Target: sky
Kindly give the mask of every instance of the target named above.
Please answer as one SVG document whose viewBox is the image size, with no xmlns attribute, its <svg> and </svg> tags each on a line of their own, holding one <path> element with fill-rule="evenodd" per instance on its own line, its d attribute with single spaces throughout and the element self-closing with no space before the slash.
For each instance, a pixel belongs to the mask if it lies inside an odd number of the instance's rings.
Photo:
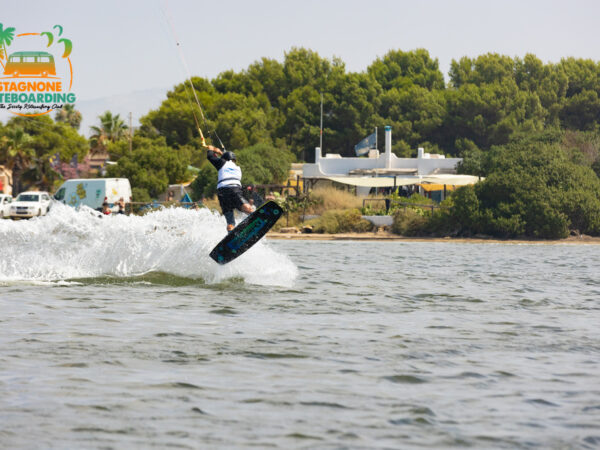
<svg viewBox="0 0 600 450">
<path fill-rule="evenodd" d="M 490 52 L 519 57 L 531 52 L 545 62 L 557 62 L 569 56 L 600 61 L 597 27 L 600 5 L 597 0 L 519 0 L 488 1 L 484 0 L 301 0 L 210 0 L 1 0 L 0 21 L 4 27 L 15 27 L 17 33 L 48 31 L 56 24 L 63 25 L 63 36 L 72 40 L 73 88 L 79 102 L 118 97 L 125 99 L 133 92 L 153 91 L 154 97 L 186 79 L 187 73 L 211 79 L 226 70 L 240 71 L 264 57 L 283 61 L 285 53 L 294 47 L 309 48 L 325 58 L 340 57 L 349 72 L 363 72 L 374 61 L 394 49 L 409 50 L 424 48 L 435 58 L 447 79 L 451 62 L 465 56 L 473 57 Z"/>
</svg>

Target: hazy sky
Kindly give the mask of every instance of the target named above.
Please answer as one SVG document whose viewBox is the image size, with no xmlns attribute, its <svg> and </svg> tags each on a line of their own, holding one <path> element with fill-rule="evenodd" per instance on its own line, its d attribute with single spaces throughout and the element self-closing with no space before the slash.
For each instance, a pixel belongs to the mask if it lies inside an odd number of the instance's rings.
<svg viewBox="0 0 600 450">
<path fill-rule="evenodd" d="M 384 55 L 391 49 L 411 50 L 417 48 L 426 48 L 433 58 L 437 58 L 446 77 L 452 60 L 492 52 L 521 57 L 532 52 L 545 62 L 558 62 L 562 57 L 572 56 L 600 60 L 600 50 L 597 20 L 600 15 L 600 2 L 596 0 L 542 1 L 431 0 L 427 1 L 381 0 L 304 0 L 300 1 L 272 0 L 145 0 L 52 0 L 1 0 L 0 21 L 5 27 L 15 27 L 17 33 L 47 31 L 57 24 L 64 26 L 63 36 L 73 41 L 72 61 L 74 72 L 73 90 L 80 101 L 153 88 L 169 88 L 185 79 L 185 70 L 180 58 L 169 22 L 172 24 L 192 74 L 212 78 L 227 69 L 242 70 L 263 56 L 283 61 L 284 53 L 295 46 L 313 49 L 326 58 L 341 57 L 348 71 L 363 72 L 376 58 Z"/>
</svg>

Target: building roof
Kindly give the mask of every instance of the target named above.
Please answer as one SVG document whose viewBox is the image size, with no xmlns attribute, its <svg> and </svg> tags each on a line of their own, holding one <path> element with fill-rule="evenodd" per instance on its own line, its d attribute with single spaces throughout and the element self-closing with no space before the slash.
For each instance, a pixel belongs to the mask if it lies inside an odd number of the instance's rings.
<svg viewBox="0 0 600 450">
<path fill-rule="evenodd" d="M 472 184 L 477 182 L 481 179 L 477 176 L 465 175 L 453 175 L 445 174 L 447 175 L 405 176 L 407 175 L 392 177 L 370 177 L 348 176 L 336 176 L 324 177 L 322 178 L 339 183 L 362 187 L 389 187 L 419 184 L 434 184 L 454 186 L 460 186 Z"/>
</svg>

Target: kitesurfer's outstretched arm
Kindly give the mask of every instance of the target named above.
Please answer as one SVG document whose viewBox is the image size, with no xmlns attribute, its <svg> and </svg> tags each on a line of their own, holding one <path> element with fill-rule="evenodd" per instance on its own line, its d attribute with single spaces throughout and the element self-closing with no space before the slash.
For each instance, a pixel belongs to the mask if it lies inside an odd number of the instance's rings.
<svg viewBox="0 0 600 450">
<path fill-rule="evenodd" d="M 208 151 L 210 151 L 217 154 L 219 156 L 221 156 L 223 153 L 223 151 L 217 147 L 216 147 L 212 145 L 207 145 L 206 147 Z"/>
</svg>

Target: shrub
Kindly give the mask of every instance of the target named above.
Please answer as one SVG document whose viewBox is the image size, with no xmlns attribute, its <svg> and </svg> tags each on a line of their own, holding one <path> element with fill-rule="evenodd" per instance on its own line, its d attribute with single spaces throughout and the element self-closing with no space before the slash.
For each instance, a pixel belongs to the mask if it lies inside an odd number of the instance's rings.
<svg viewBox="0 0 600 450">
<path fill-rule="evenodd" d="M 460 227 L 452 216 L 452 210 L 453 206 L 450 198 L 443 201 L 440 208 L 434 210 L 433 214 L 431 214 L 424 229 L 433 235 L 440 236 L 456 236 L 460 231 Z"/>
<path fill-rule="evenodd" d="M 206 161 L 201 167 L 195 180 L 191 184 L 190 186 L 192 190 L 192 197 L 195 202 L 205 197 L 213 196 L 216 192 L 217 180 L 218 177 L 217 172 L 210 162 Z"/>
<path fill-rule="evenodd" d="M 354 232 L 366 232 L 372 230 L 373 226 L 369 221 L 362 219 L 360 211 L 357 209 L 352 209 L 350 210 L 338 210 L 326 211 L 321 217 L 310 222 L 313 226 L 313 231 L 317 233 L 329 233 L 333 234 L 337 233 Z"/>
<path fill-rule="evenodd" d="M 362 199 L 349 192 L 330 187 L 326 188 L 316 189 L 310 193 L 311 204 L 307 209 L 307 213 L 314 214 L 322 214 L 327 211 L 332 210 L 357 209 L 362 207 Z"/>
<path fill-rule="evenodd" d="M 479 216 L 479 201 L 472 185 L 470 185 L 461 187 L 454 192 L 451 197 L 453 203 L 453 207 L 450 214 L 451 218 L 454 223 L 459 224 L 458 227 L 463 233 L 474 233 L 478 232 Z"/>
<path fill-rule="evenodd" d="M 407 236 L 416 236 L 421 234 L 427 223 L 428 219 L 422 211 L 409 208 L 405 210 L 398 210 L 394 212 L 393 217 L 392 232 L 396 234 Z"/>
<path fill-rule="evenodd" d="M 151 198 L 148 192 L 145 188 L 137 187 L 133 187 L 132 190 L 132 201 L 137 202 L 150 202 Z"/>
</svg>

